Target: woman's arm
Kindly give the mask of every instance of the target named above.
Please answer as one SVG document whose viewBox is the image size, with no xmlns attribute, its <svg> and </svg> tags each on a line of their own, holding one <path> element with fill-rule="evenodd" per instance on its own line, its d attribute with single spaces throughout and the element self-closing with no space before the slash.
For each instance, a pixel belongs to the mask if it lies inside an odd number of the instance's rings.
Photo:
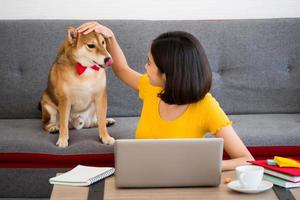
<svg viewBox="0 0 300 200">
<path fill-rule="evenodd" d="M 93 31 L 94 31 L 101 34 L 106 38 L 107 44 L 107 49 L 111 55 L 114 61 L 112 66 L 113 70 L 117 77 L 130 87 L 136 90 L 138 90 L 138 81 L 141 76 L 142 75 L 129 67 L 126 58 L 123 53 L 112 31 L 108 28 L 102 25 L 97 22 L 87 22 L 78 27 L 77 29 L 78 33 L 83 32 L 83 34 L 87 34 Z"/>
<path fill-rule="evenodd" d="M 232 170 L 236 167 L 240 165 L 245 165 L 250 163 L 245 162 L 249 160 L 254 160 L 253 156 L 251 154 L 248 150 L 235 131 L 231 125 L 230 125 L 223 128 L 216 133 L 216 137 L 225 139 L 224 140 L 224 148 L 227 153 L 231 158 L 230 160 L 223 160 L 222 163 L 222 171 L 228 170 Z"/>
</svg>

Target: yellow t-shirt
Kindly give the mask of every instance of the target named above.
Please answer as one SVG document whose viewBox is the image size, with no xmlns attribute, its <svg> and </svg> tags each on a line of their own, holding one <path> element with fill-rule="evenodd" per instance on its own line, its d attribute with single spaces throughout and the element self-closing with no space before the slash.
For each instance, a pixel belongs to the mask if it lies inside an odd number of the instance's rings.
<svg viewBox="0 0 300 200">
<path fill-rule="evenodd" d="M 223 127 L 233 124 L 232 123 L 219 105 L 215 98 L 208 92 L 205 97 L 196 103 L 190 104 L 185 112 L 175 120 L 168 121 L 161 118 L 159 112 L 159 106 L 160 98 L 156 96 L 163 88 L 152 86 L 149 81 L 148 77 L 145 73 L 140 79 L 138 84 L 139 98 L 144 101 L 139 122 L 137 127 L 136 134 L 136 139 L 142 139 L 173 138 L 199 138 L 204 137 L 205 134 L 209 132 L 214 134 Z"/>
</svg>

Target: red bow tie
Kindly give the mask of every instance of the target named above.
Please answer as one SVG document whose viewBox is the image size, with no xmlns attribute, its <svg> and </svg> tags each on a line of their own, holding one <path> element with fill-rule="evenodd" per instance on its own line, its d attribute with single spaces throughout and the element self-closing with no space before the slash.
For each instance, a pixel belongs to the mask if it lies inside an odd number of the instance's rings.
<svg viewBox="0 0 300 200">
<path fill-rule="evenodd" d="M 84 66 L 79 63 L 77 63 L 76 68 L 78 75 L 81 75 L 83 72 L 84 74 L 84 72 L 88 67 Z M 95 66 L 89 67 L 91 68 L 97 71 L 99 71 L 100 68 L 98 66 L 94 65 Z"/>
</svg>

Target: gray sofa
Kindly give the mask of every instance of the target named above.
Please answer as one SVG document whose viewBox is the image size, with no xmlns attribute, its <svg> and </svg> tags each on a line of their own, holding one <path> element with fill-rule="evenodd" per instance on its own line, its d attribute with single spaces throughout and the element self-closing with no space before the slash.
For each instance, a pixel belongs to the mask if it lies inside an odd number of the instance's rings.
<svg viewBox="0 0 300 200">
<path fill-rule="evenodd" d="M 160 33 L 171 30 L 182 30 L 190 32 L 200 39 L 204 47 L 213 70 L 213 83 L 212 92 L 232 121 L 234 128 L 256 159 L 271 157 L 275 155 L 289 156 L 299 158 L 300 154 L 300 25 L 300 19 L 263 19 L 257 20 L 153 21 L 127 20 L 106 20 L 100 21 L 113 30 L 130 64 L 135 70 L 144 73 L 147 51 L 152 40 Z M 66 27 L 70 25 L 76 27 L 85 21 L 69 20 L 0 20 L 0 181 L 0 197 L 49 197 L 52 188 L 47 180 L 58 172 L 62 172 L 78 164 L 83 164 L 99 166 L 113 166 L 113 148 L 99 143 L 97 129 L 71 130 L 70 135 L 69 148 L 61 149 L 55 145 L 58 135 L 46 134 L 42 129 L 40 117 L 41 114 L 37 107 L 42 92 L 46 86 L 49 69 L 56 56 L 59 47 L 65 35 Z M 117 139 L 128 138 L 133 138 L 141 107 L 141 103 L 137 97 L 137 93 L 127 87 L 116 78 L 110 68 L 107 72 L 108 82 L 108 115 L 115 118 L 117 123 L 108 129 L 111 135 Z"/>
</svg>

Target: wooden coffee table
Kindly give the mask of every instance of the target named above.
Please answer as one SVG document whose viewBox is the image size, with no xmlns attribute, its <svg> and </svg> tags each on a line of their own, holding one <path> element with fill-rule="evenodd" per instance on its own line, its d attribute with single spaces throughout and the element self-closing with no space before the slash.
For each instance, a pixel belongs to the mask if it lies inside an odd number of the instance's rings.
<svg viewBox="0 0 300 200">
<path fill-rule="evenodd" d="M 125 200 L 150 200 L 158 199 L 162 200 L 166 199 L 179 200 L 210 199 L 218 200 L 219 199 L 243 200 L 250 199 L 277 199 L 276 195 L 272 189 L 266 191 L 261 193 L 253 194 L 248 194 L 240 193 L 230 190 L 224 182 L 224 178 L 231 178 L 233 181 L 235 178 L 235 171 L 227 171 L 222 173 L 221 184 L 217 187 L 204 187 L 182 188 L 160 188 L 138 189 L 120 189 L 115 187 L 115 179 L 113 175 L 105 180 L 104 195 L 104 200 L 116 200 L 120 199 Z M 51 200 L 84 200 L 88 199 L 89 187 L 78 187 L 55 185 L 53 188 L 51 196 Z M 296 199 L 300 198 L 300 188 L 296 188 L 294 189 L 290 189 Z"/>
</svg>

